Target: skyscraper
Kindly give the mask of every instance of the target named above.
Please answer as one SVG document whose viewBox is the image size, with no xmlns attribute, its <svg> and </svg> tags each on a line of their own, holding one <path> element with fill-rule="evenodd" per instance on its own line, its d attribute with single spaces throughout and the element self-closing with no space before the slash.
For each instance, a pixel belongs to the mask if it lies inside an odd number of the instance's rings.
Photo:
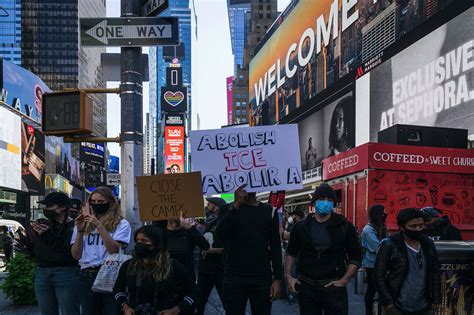
<svg viewBox="0 0 474 315">
<path fill-rule="evenodd" d="M 0 57 L 15 64 L 21 65 L 21 0 L 2 0 L 0 3 Z"/>
<path fill-rule="evenodd" d="M 150 47 L 149 54 L 150 86 L 149 104 L 150 120 L 156 122 L 149 124 L 150 132 L 154 135 L 149 138 L 155 141 L 155 149 L 151 143 L 150 147 L 149 160 L 143 162 L 149 164 L 151 158 L 155 158 L 156 164 L 157 174 L 164 173 L 163 147 L 164 147 L 163 138 L 161 132 L 162 128 L 161 109 L 161 98 L 160 100 L 161 87 L 166 86 L 166 67 L 171 63 L 164 59 L 163 47 Z M 188 88 L 188 130 L 191 125 L 192 109 L 191 70 L 191 44 L 193 33 L 191 28 L 192 20 L 196 15 L 190 11 L 190 0 L 169 0 L 169 8 L 160 15 L 164 17 L 169 16 L 179 18 L 179 31 L 180 41 L 184 46 L 184 56 L 177 56 L 177 60 L 182 67 L 183 77 L 183 85 Z"/>
<path fill-rule="evenodd" d="M 249 71 L 248 66 L 256 47 L 274 21 L 277 17 L 277 0 L 268 0 L 264 2 L 260 0 L 228 0 L 228 6 L 229 24 L 231 35 L 232 48 L 234 56 L 234 67 L 233 96 L 233 107 L 232 111 L 233 123 L 244 123 L 248 121 L 249 107 L 248 83 L 249 79 Z"/>
<path fill-rule="evenodd" d="M 100 17 L 106 15 L 106 7 L 105 0 L 49 0 L 45 1 L 23 0 L 21 4 L 22 15 L 21 22 L 21 54 L 22 66 L 39 76 L 52 90 L 57 91 L 66 88 L 82 88 L 105 87 L 106 83 L 103 78 L 100 54 L 105 52 L 105 48 L 84 48 L 79 45 L 79 29 L 78 18 L 83 17 Z M 94 106 L 94 135 L 105 136 L 107 131 L 106 98 L 105 94 L 93 94 Z"/>
</svg>

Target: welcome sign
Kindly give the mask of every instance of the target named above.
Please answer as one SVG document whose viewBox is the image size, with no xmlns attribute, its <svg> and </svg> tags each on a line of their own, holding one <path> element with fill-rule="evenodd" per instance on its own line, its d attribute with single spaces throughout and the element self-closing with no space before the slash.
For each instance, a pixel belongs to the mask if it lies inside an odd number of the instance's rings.
<svg viewBox="0 0 474 315">
<path fill-rule="evenodd" d="M 200 171 L 202 175 L 202 190 L 205 195 L 232 193 L 239 187 L 245 184 L 248 192 L 301 189 L 302 183 L 300 153 L 297 124 L 244 128 L 234 128 L 211 130 L 191 131 L 192 167 L 194 171 Z"/>
</svg>

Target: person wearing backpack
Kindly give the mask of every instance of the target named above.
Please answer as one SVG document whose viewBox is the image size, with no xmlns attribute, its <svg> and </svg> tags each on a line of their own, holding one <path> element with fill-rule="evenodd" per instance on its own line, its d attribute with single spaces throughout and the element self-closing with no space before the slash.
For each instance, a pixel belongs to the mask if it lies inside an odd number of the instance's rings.
<svg viewBox="0 0 474 315">
<path fill-rule="evenodd" d="M 358 237 L 353 225 L 342 216 L 332 212 L 336 201 L 335 191 L 327 184 L 323 184 L 315 190 L 312 200 L 316 212 L 296 224 L 291 233 L 285 257 L 285 278 L 289 288 L 293 293 L 297 293 L 298 300 L 300 307 L 300 314 L 304 315 L 309 314 L 334 314 L 343 315 L 348 314 L 348 298 L 346 286 L 361 265 L 362 253 Z M 293 278 L 291 271 L 297 260 L 298 279 Z"/>
<path fill-rule="evenodd" d="M 135 232 L 135 247 L 133 253 L 133 258 L 123 263 L 114 286 L 114 294 L 117 305 L 122 309 L 124 315 L 153 315 L 157 314 L 164 315 L 190 315 L 194 313 L 195 303 L 198 295 L 196 286 L 191 276 L 179 262 L 171 258 L 167 248 L 167 241 L 162 229 L 155 226 L 143 226 Z"/>
</svg>

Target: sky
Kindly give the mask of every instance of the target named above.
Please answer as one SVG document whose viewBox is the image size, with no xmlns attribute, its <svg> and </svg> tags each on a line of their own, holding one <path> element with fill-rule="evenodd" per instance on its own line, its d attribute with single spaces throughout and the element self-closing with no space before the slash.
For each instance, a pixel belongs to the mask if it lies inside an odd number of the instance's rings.
<svg viewBox="0 0 474 315">
<path fill-rule="evenodd" d="M 194 69 L 198 72 L 192 77 L 196 80 L 193 84 L 193 96 L 192 103 L 193 109 L 199 113 L 201 129 L 215 129 L 227 124 L 227 110 L 226 78 L 233 75 L 233 58 L 231 50 L 230 33 L 228 21 L 227 6 L 227 0 L 194 0 L 196 8 L 198 35 L 197 46 L 192 57 L 192 62 L 196 64 Z M 108 137 L 118 136 L 120 132 L 120 100 L 119 95 L 107 94 L 107 115 Z M 107 17 L 120 16 L 120 0 L 107 0 Z M 143 113 L 144 119 L 149 109 L 149 82 L 143 82 Z M 120 156 L 120 146 L 115 143 L 109 143 L 108 147 L 112 155 Z M 292 0 L 278 0 L 278 10 L 282 11 Z M 119 82 L 108 82 L 108 87 L 118 87 Z M 120 48 L 109 48 L 107 52 L 120 52 Z M 148 48 L 143 48 L 143 53 L 148 53 Z"/>
</svg>

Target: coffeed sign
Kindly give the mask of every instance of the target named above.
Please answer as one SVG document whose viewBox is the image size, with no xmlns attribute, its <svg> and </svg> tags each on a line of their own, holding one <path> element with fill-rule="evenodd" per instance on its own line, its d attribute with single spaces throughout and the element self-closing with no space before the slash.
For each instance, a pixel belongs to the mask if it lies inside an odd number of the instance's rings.
<svg viewBox="0 0 474 315">
<path fill-rule="evenodd" d="M 229 128 L 214 130 L 191 131 L 192 163 L 193 170 L 202 171 L 202 190 L 205 195 L 232 193 L 240 186 L 247 185 L 245 189 L 250 192 L 301 189 L 302 185 L 300 153 L 297 124 L 244 128 Z"/>
<path fill-rule="evenodd" d="M 179 218 L 181 214 L 185 217 L 197 217 L 204 216 L 204 204 L 202 194 L 200 190 L 201 175 L 198 171 L 192 173 L 172 174 L 153 176 L 141 176 L 136 178 L 140 216 L 141 221 L 148 221 L 165 220 L 173 218 Z"/>
</svg>

